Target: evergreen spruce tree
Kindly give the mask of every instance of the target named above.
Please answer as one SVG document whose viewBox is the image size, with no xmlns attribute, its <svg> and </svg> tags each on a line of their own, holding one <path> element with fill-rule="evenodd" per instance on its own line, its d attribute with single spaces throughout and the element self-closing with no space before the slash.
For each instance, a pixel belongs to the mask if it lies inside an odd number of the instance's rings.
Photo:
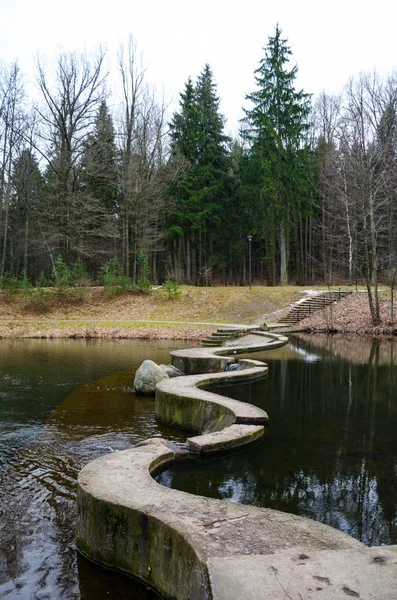
<svg viewBox="0 0 397 600">
<path fill-rule="evenodd" d="M 195 163 L 198 157 L 197 155 L 198 119 L 196 97 L 194 86 L 190 76 L 185 85 L 185 90 L 180 95 L 180 112 L 175 112 L 170 123 L 170 132 L 173 155 L 183 156 L 191 164 Z"/>
<path fill-rule="evenodd" d="M 288 282 L 288 244 L 289 232 L 294 220 L 294 214 L 301 207 L 310 203 L 306 181 L 310 176 L 310 165 L 307 161 L 306 139 L 309 128 L 310 95 L 294 89 L 298 66 L 288 67 L 289 59 L 292 53 L 286 39 L 283 39 L 281 30 L 277 24 L 274 37 L 270 37 L 259 67 L 255 72 L 257 90 L 245 97 L 252 104 L 245 112 L 243 135 L 250 143 L 250 153 L 254 161 L 260 165 L 260 186 L 259 195 L 263 200 L 269 225 L 268 232 L 270 239 L 267 248 L 272 248 L 274 264 L 276 243 L 278 248 L 279 268 L 279 280 L 282 285 Z"/>
<path fill-rule="evenodd" d="M 117 150 L 116 150 L 114 126 L 109 110 L 105 101 L 102 101 L 99 107 L 95 122 L 95 127 L 93 132 L 89 137 L 86 143 L 86 148 L 83 156 L 80 183 L 85 192 L 101 202 L 101 203 L 107 210 L 112 212 L 116 209 L 118 196 Z"/>
<path fill-rule="evenodd" d="M 14 251 L 17 264 L 19 264 L 20 270 L 25 276 L 33 276 L 33 272 L 32 265 L 29 264 L 29 250 L 37 241 L 38 234 L 37 229 L 37 220 L 43 197 L 44 182 L 43 177 L 40 171 L 37 159 L 29 148 L 25 148 L 20 153 L 14 162 L 12 174 L 13 198 L 11 214 L 11 233 L 15 233 L 14 239 L 16 240 Z"/>
<path fill-rule="evenodd" d="M 173 164 L 179 166 L 179 174 L 169 187 L 168 220 L 168 230 L 174 255 L 173 276 L 185 270 L 188 282 L 197 281 L 200 270 L 205 266 L 215 266 L 217 234 L 226 188 L 227 164 L 227 138 L 224 133 L 224 122 L 219 110 L 219 100 L 210 66 L 206 64 L 195 85 L 189 77 L 180 99 L 180 109 L 173 115 L 170 125 L 172 156 Z M 184 266 L 179 258 L 182 254 L 187 258 Z"/>
</svg>

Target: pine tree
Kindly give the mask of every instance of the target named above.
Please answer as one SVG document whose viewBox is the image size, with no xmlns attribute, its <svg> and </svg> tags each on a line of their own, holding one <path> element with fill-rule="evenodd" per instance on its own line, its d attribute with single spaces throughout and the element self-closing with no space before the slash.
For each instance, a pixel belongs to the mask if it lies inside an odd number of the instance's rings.
<svg viewBox="0 0 397 600">
<path fill-rule="evenodd" d="M 255 72 L 257 90 L 245 97 L 253 106 L 245 110 L 244 127 L 242 134 L 251 144 L 250 152 L 255 161 L 259 161 L 261 173 L 260 194 L 265 204 L 266 216 L 270 224 L 271 244 L 273 248 L 277 240 L 279 254 L 280 284 L 286 284 L 288 280 L 288 235 L 294 219 L 294 214 L 302 206 L 310 202 L 307 187 L 303 182 L 308 178 L 310 169 L 307 163 L 306 137 L 309 129 L 308 119 L 310 110 L 309 95 L 295 89 L 295 81 L 297 74 L 297 66 L 288 69 L 289 59 L 292 53 L 286 39 L 281 38 L 282 31 L 277 24 L 274 37 L 270 37 L 259 67 Z"/>
<path fill-rule="evenodd" d="M 214 248 L 225 192 L 227 168 L 227 138 L 224 133 L 224 122 L 219 110 L 219 100 L 210 66 L 206 64 L 194 87 L 190 77 L 180 98 L 180 110 L 174 114 L 170 125 L 173 168 L 179 167 L 179 174 L 169 187 L 168 221 L 170 238 L 174 253 L 173 277 L 178 276 L 179 272 L 185 270 L 188 282 L 197 280 L 198 271 L 206 265 L 211 266 L 214 262 L 215 253 Z M 182 265 L 177 256 L 186 255 L 186 264 Z"/>
<path fill-rule="evenodd" d="M 86 149 L 82 159 L 80 180 L 80 184 L 83 188 L 85 192 L 100 201 L 107 210 L 114 211 L 117 205 L 118 193 L 117 153 L 115 141 L 115 135 L 113 123 L 109 110 L 105 101 L 101 101 L 95 121 L 94 130 L 86 142 Z"/>
<path fill-rule="evenodd" d="M 198 114 L 196 100 L 196 95 L 193 83 L 190 77 L 185 85 L 185 90 L 180 95 L 180 112 L 175 112 L 169 125 L 170 131 L 172 150 L 174 155 L 178 155 L 184 157 L 191 165 L 197 161 Z"/>
<path fill-rule="evenodd" d="M 13 194 L 11 228 L 12 234 L 15 230 L 15 245 L 14 252 L 17 264 L 20 266 L 20 271 L 26 276 L 34 274 L 28 263 L 29 255 L 29 250 L 34 243 L 37 245 L 37 219 L 43 195 L 44 182 L 39 167 L 37 159 L 29 148 L 24 148 L 13 163 L 12 180 Z"/>
</svg>

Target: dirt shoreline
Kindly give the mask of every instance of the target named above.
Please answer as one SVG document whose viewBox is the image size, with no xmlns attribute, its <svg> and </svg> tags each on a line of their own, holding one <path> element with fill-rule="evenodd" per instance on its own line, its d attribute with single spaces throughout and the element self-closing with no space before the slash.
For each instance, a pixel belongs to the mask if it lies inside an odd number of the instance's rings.
<svg viewBox="0 0 397 600">
<path fill-rule="evenodd" d="M 175 325 L 175 326 L 144 325 L 131 327 L 127 326 L 111 326 L 76 324 L 63 324 L 58 326 L 48 321 L 39 324 L 35 323 L 12 323 L 5 325 L 0 325 L 0 339 L 70 339 L 123 339 L 162 340 L 200 341 L 209 335 L 214 328 L 208 327 Z"/>
</svg>

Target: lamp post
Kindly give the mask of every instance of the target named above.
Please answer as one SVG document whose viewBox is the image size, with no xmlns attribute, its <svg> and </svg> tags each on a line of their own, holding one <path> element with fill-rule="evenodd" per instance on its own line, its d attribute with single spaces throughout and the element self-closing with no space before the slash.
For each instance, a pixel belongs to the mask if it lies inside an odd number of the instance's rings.
<svg viewBox="0 0 397 600">
<path fill-rule="evenodd" d="M 252 241 L 253 237 L 252 235 L 248 235 L 247 237 L 249 246 L 249 288 L 251 291 L 252 287 Z"/>
</svg>

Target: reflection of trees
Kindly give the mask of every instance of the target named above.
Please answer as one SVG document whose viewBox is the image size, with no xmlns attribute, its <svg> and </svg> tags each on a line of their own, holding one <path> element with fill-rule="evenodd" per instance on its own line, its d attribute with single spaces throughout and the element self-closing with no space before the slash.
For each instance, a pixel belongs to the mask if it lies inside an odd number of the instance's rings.
<svg viewBox="0 0 397 600">
<path fill-rule="evenodd" d="M 292 337 L 290 341 L 290 347 L 296 351 L 302 350 L 309 351 L 322 357 L 328 357 L 337 355 L 344 359 L 363 364 L 369 362 L 373 351 L 374 339 L 369 337 L 365 337 L 356 335 L 336 334 L 332 335 L 320 334 L 300 334 Z M 387 364 L 394 365 L 394 358 L 396 339 L 392 337 L 377 340 L 378 344 L 379 358 L 379 364 Z"/>
<path fill-rule="evenodd" d="M 212 461 L 179 467 L 173 472 L 173 486 L 196 493 L 264 506 L 307 516 L 347 532 L 368 544 L 397 543 L 397 442 L 395 434 L 397 419 L 397 402 L 393 394 L 394 368 L 379 364 L 381 344 L 375 340 L 370 351 L 370 361 L 360 365 L 347 362 L 324 351 L 324 360 L 310 363 L 295 360 L 269 361 L 269 376 L 266 381 L 252 385 L 249 393 L 244 385 L 220 391 L 241 400 L 249 400 L 269 411 L 271 421 L 269 436 L 264 442 L 236 455 L 216 461 Z M 280 397 L 280 388 L 286 391 Z"/>
<path fill-rule="evenodd" d="M 295 421 L 305 438 L 295 435 L 295 443 L 299 448 L 299 453 L 290 455 L 288 462 L 293 474 L 277 473 L 274 477 L 274 491 L 271 500 L 277 499 L 278 490 L 282 490 L 281 499 L 285 506 L 292 504 L 294 511 L 322 521 L 346 531 L 370 544 L 376 540 L 387 543 L 397 539 L 396 514 L 397 487 L 394 475 L 397 462 L 397 448 L 395 437 L 397 410 L 396 404 L 391 402 L 393 376 L 388 368 L 379 365 L 379 340 L 373 341 L 368 365 L 358 366 L 342 361 L 338 357 L 315 364 L 288 362 L 291 381 L 299 381 L 298 385 L 289 386 L 291 393 L 288 414 L 283 413 L 283 419 Z M 275 385 L 274 394 L 277 393 L 275 378 L 269 377 L 269 382 L 273 380 Z"/>
</svg>

